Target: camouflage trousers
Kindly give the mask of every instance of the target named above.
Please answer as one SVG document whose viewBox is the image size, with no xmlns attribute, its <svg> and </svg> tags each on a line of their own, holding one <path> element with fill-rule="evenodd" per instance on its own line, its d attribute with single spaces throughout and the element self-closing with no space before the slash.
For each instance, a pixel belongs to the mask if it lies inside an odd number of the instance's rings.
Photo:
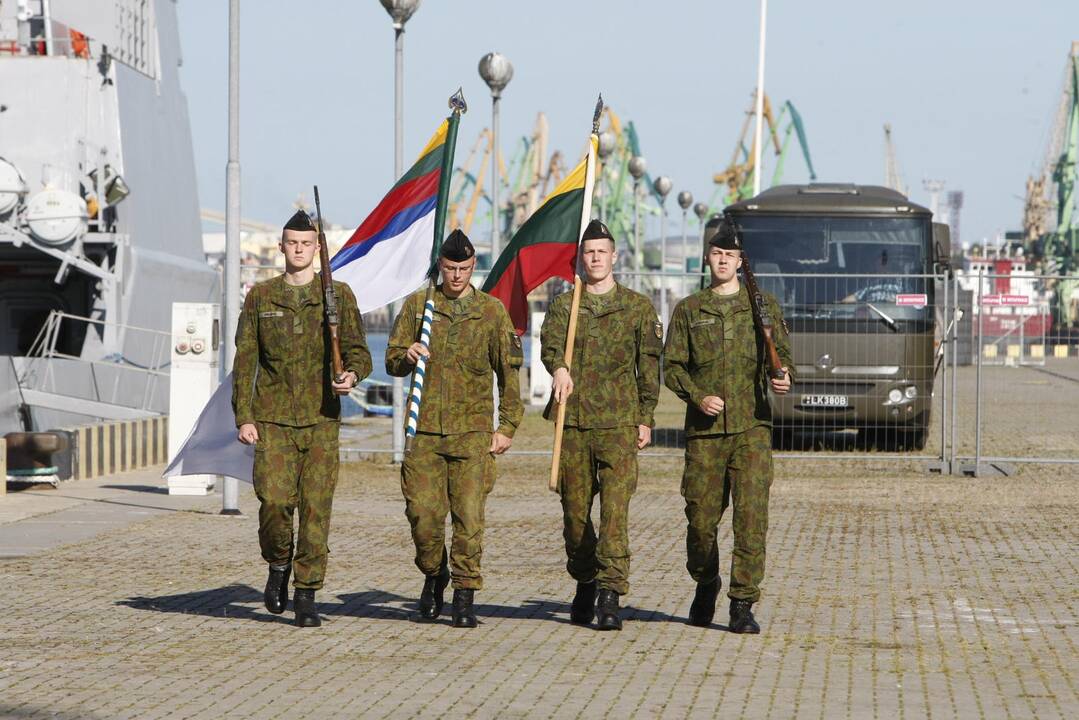
<svg viewBox="0 0 1079 720">
<path fill-rule="evenodd" d="M 757 426 L 740 433 L 687 439 L 682 492 L 686 503 L 687 529 L 687 569 L 695 582 L 708 582 L 718 576 L 717 526 L 725 510 L 733 499 L 732 527 L 734 543 L 728 596 L 734 599 L 759 600 L 765 565 L 769 493 L 773 475 L 770 426 Z"/>
<path fill-rule="evenodd" d="M 495 478 L 494 460 L 489 451 L 492 434 L 488 432 L 468 432 L 452 435 L 418 433 L 402 464 L 401 485 L 416 552 L 415 564 L 426 575 L 438 574 L 445 553 L 446 515 L 451 515 L 452 535 L 449 557 L 452 584 L 455 589 L 482 589 L 481 561 L 486 497 L 493 487 Z"/>
<path fill-rule="evenodd" d="M 259 436 L 255 449 L 253 485 L 260 503 L 259 518 L 259 537 L 262 556 L 269 564 L 282 565 L 292 562 L 295 588 L 320 589 L 323 584 L 329 550 L 328 537 L 333 496 L 338 476 L 339 455 L 338 446 L 339 425 L 335 422 L 324 422 L 308 426 L 294 427 L 259 421 L 257 425 Z M 298 533 L 293 554 L 293 514 L 298 509 Z"/>
<path fill-rule="evenodd" d="M 563 509 L 564 531 L 568 573 L 579 582 L 597 581 L 598 588 L 612 590 L 623 596 L 629 589 L 630 553 L 628 535 L 628 511 L 631 498 L 636 489 L 638 475 L 637 452 L 637 430 L 636 426 L 605 429 L 591 429 L 565 428 L 559 470 L 559 487 Z M 593 502 L 598 492 L 600 499 L 600 524 L 598 539 L 591 517 Z"/>
</svg>

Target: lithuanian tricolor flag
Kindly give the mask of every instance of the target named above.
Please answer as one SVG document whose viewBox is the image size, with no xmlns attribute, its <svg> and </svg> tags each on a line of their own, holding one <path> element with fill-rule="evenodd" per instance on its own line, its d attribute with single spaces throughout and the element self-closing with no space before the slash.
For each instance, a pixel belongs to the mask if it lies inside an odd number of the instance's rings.
<svg viewBox="0 0 1079 720">
<path fill-rule="evenodd" d="M 588 154 L 545 200 L 542 204 L 520 228 L 495 262 L 482 290 L 501 300 L 508 310 L 518 335 L 526 331 L 529 317 L 527 294 L 547 280 L 556 276 L 572 282 L 576 269 L 577 250 L 581 235 L 589 220 L 598 137 L 592 134 Z"/>
</svg>

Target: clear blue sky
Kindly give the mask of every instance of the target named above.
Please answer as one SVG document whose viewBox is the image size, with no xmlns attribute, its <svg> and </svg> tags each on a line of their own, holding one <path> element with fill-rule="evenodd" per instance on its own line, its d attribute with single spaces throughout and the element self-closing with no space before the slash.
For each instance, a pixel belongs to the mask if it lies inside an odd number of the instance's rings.
<svg viewBox="0 0 1079 720">
<path fill-rule="evenodd" d="M 1071 41 L 1079 38 L 1079 1 L 1034 0 L 1024 3 L 986 3 L 973 0 L 909 0 L 903 4 L 849 0 L 771 0 L 765 87 L 774 102 L 790 99 L 802 113 L 819 180 L 882 184 L 884 177 L 883 123 L 892 123 L 900 169 L 915 201 L 929 203 L 921 179 L 934 177 L 967 194 L 962 217 L 962 239 L 971 242 L 1020 225 L 1026 175 L 1040 167 Z M 539 110 L 548 114 L 552 146 L 575 158 L 583 145 L 598 90 L 623 119 L 635 122 L 651 173 L 671 175 L 677 191 L 688 188 L 698 199 L 712 194 L 711 176 L 728 162 L 755 83 L 759 5 L 755 2 L 592 0 L 425 0 L 407 27 L 405 38 L 405 157 L 408 165 L 446 112 L 446 97 L 462 84 L 471 109 L 462 122 L 459 159 L 490 118 L 490 94 L 477 73 L 478 58 L 494 49 L 508 56 L 516 71 L 502 102 L 503 153 L 511 150 L 510 140 L 529 133 Z M 297 196 L 318 181 L 329 220 L 357 225 L 393 182 L 393 31 L 378 0 L 242 0 L 241 145 L 243 216 L 270 222 L 285 221 Z M 223 209 L 227 134 L 227 1 L 181 0 L 178 5 L 184 62 L 181 75 L 190 110 L 202 207 Z M 808 179 L 802 160 L 792 152 L 785 179 L 799 183 Z"/>
</svg>

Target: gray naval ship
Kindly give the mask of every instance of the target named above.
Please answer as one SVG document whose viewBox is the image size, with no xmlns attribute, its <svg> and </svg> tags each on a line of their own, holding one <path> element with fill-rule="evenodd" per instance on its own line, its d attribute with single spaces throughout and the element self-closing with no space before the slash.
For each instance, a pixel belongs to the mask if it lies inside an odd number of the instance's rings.
<svg viewBox="0 0 1079 720">
<path fill-rule="evenodd" d="M 167 410 L 170 316 L 173 301 L 219 302 L 220 281 L 203 256 L 192 144 L 186 102 L 178 80 L 181 58 L 175 0 L 0 0 L 0 434 L 15 430 L 39 430 L 105 418 L 124 419 Z"/>
</svg>

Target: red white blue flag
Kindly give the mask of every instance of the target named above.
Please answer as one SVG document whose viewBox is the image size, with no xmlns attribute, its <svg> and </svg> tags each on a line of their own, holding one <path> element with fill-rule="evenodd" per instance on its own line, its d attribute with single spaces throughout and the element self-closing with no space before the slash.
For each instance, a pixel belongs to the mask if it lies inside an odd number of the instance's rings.
<svg viewBox="0 0 1079 720">
<path fill-rule="evenodd" d="M 428 275 L 436 215 L 436 210 L 449 122 L 444 120 L 425 148 L 416 163 L 404 174 L 330 261 L 334 279 L 349 283 L 356 296 L 361 314 L 368 312 L 406 296 L 419 287 Z"/>
</svg>

